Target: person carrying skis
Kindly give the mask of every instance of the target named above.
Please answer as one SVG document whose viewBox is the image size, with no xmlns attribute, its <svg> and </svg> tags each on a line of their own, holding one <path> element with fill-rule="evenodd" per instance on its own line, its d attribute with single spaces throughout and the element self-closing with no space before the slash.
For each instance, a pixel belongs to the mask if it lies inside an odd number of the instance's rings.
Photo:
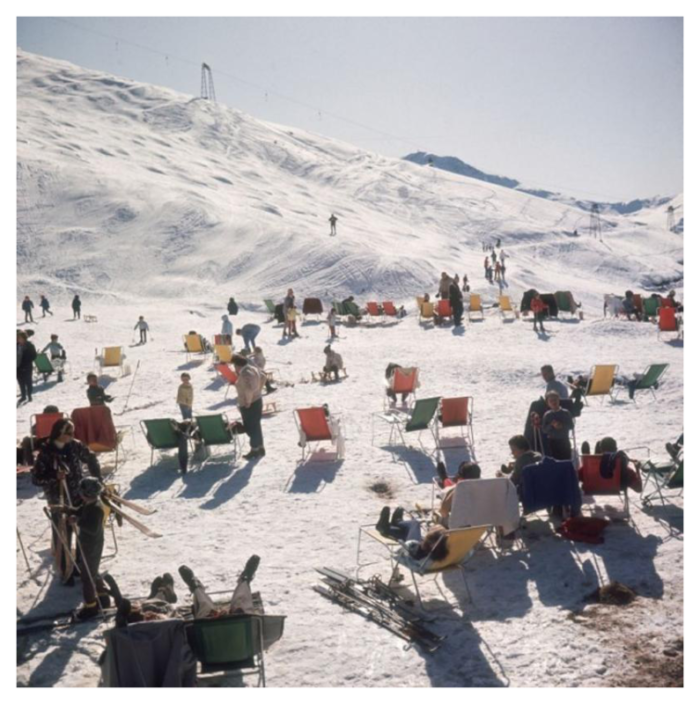
<svg viewBox="0 0 700 704">
<path fill-rule="evenodd" d="M 190 375 L 186 372 L 181 373 L 181 383 L 178 389 L 176 400 L 180 408 L 183 420 L 192 419 L 193 395 L 193 388 L 190 382 Z"/>
<path fill-rule="evenodd" d="M 40 297 L 40 306 L 42 310 L 42 317 L 46 317 L 47 313 L 52 316 L 54 315 L 50 309 L 50 304 L 47 298 L 42 294 Z"/>
<path fill-rule="evenodd" d="M 242 336 L 244 341 L 245 346 L 248 351 L 253 351 L 255 346 L 255 341 L 261 330 L 260 326 L 252 323 L 248 323 L 241 328 L 236 329 L 236 335 Z"/>
<path fill-rule="evenodd" d="M 87 394 L 88 399 L 91 406 L 104 405 L 113 401 L 114 398 L 106 394 L 104 388 L 99 385 L 97 376 L 94 372 L 87 375 L 87 381 L 88 385 Z"/>
<path fill-rule="evenodd" d="M 329 379 L 332 373 L 336 382 L 340 381 L 339 371 L 344 368 L 342 356 L 336 352 L 332 350 L 331 345 L 327 345 L 323 351 L 326 356 L 326 360 L 323 369 L 323 379 Z"/>
<path fill-rule="evenodd" d="M 231 315 L 237 315 L 239 308 L 237 303 L 235 302 L 234 297 L 230 297 L 230 298 L 227 305 L 228 314 Z"/>
<path fill-rule="evenodd" d="M 72 300 L 73 319 L 81 319 L 81 307 L 82 303 L 80 298 L 77 293 Z"/>
<path fill-rule="evenodd" d="M 530 303 L 530 308 L 534 315 L 534 329 L 537 333 L 537 328 L 538 322 L 540 327 L 540 332 L 545 333 L 543 322 L 548 307 L 542 300 L 539 293 L 535 292 Z"/>
<path fill-rule="evenodd" d="M 17 331 L 17 379 L 20 389 L 21 398 L 18 403 L 28 402 L 32 402 L 33 380 L 33 364 L 37 354 L 36 349 L 33 344 L 28 339 L 28 334 L 24 331 Z"/>
<path fill-rule="evenodd" d="M 330 227 L 330 234 L 331 236 L 335 236 L 337 234 L 336 229 L 336 224 L 338 220 L 338 218 L 332 213 L 329 219 Z"/>
<path fill-rule="evenodd" d="M 65 348 L 58 342 L 58 335 L 54 334 L 51 334 L 50 339 L 51 341 L 42 349 L 42 353 L 49 352 L 51 362 L 54 369 L 57 373 L 57 378 L 58 382 L 62 382 L 63 378 L 63 369 L 66 356 Z"/>
<path fill-rule="evenodd" d="M 147 333 L 150 329 L 148 323 L 145 321 L 144 316 L 140 316 L 134 328 L 134 330 L 138 329 L 140 338 L 139 339 L 139 344 L 146 344 L 147 340 Z"/>
<path fill-rule="evenodd" d="M 34 322 L 33 317 L 32 310 L 34 305 L 29 296 L 26 295 L 22 303 L 22 309 L 25 315 L 25 322 Z"/>
<path fill-rule="evenodd" d="M 265 456 L 265 450 L 261 423 L 263 402 L 262 401 L 262 388 L 264 384 L 262 372 L 243 355 L 234 354 L 232 359 L 238 378 L 235 384 L 238 396 L 238 403 L 245 431 L 249 438 L 251 451 L 242 457 L 247 460 Z"/>
<path fill-rule="evenodd" d="M 221 329 L 221 333 L 224 339 L 228 338 L 228 344 L 231 344 L 232 340 L 233 331 L 233 327 L 228 315 L 225 314 L 221 316 L 222 324 Z"/>
</svg>

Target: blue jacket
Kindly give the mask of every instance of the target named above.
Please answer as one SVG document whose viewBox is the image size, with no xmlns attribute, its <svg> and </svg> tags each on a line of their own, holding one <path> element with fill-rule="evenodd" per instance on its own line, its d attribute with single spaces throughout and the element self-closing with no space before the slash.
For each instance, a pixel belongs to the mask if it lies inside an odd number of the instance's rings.
<svg viewBox="0 0 700 704">
<path fill-rule="evenodd" d="M 525 514 L 560 505 L 570 507 L 573 517 L 579 514 L 582 503 L 582 498 L 577 474 L 571 461 L 559 461 L 546 457 L 541 462 L 525 467 L 522 472 L 520 491 L 523 508 Z"/>
</svg>

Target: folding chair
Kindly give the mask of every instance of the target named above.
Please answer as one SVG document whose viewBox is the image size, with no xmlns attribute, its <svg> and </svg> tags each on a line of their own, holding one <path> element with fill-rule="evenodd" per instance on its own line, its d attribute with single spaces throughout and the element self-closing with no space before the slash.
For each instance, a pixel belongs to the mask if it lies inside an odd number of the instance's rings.
<svg viewBox="0 0 700 704">
<path fill-rule="evenodd" d="M 275 309 L 276 307 L 274 303 L 271 299 L 264 299 L 264 303 L 270 315 L 271 316 L 269 320 L 274 320 L 276 311 Z"/>
<path fill-rule="evenodd" d="M 436 426 L 436 413 L 441 397 L 430 398 L 417 400 L 409 416 L 402 413 L 383 413 L 373 414 L 372 433 L 372 444 L 374 444 L 374 418 L 379 418 L 390 425 L 390 433 L 388 441 L 389 446 L 396 441 L 397 437 L 405 447 L 408 447 L 405 438 L 404 433 L 418 432 L 417 440 L 422 450 L 426 451 L 420 439 L 421 432 L 425 430 L 429 431 L 435 443 L 434 453 L 438 451 L 438 442 Z"/>
<path fill-rule="evenodd" d="M 396 368 L 387 382 L 388 390 L 392 391 L 396 396 L 406 394 L 406 402 L 410 403 L 411 399 L 415 400 L 415 392 L 420 385 L 419 380 L 419 369 L 415 367 L 407 368 Z M 385 395 L 384 401 L 386 410 L 387 400 L 389 397 Z"/>
<path fill-rule="evenodd" d="M 628 489 L 622 470 L 624 465 L 624 459 L 621 453 L 617 453 L 611 477 L 607 478 L 601 476 L 601 464 L 605 455 L 600 454 L 592 455 L 581 455 L 582 464 L 578 471 L 582 493 L 589 496 L 610 495 L 618 495 L 623 500 L 623 512 L 626 518 L 630 517 Z"/>
<path fill-rule="evenodd" d="M 118 429 L 113 422 L 111 411 L 108 406 L 100 405 L 74 409 L 70 416 L 75 428 L 75 437 L 89 447 L 96 454 L 115 452 L 115 468 L 117 467 L 119 449 L 128 426 L 122 426 Z"/>
<path fill-rule="evenodd" d="M 648 460 L 640 465 L 641 472 L 645 477 L 642 493 L 642 502 L 645 506 L 649 506 L 655 501 L 660 501 L 662 506 L 666 506 L 666 500 L 674 497 L 683 498 L 683 459 L 682 454 L 677 460 L 665 462 L 654 462 Z M 651 480 L 655 488 L 649 493 L 645 494 L 646 488 Z M 670 495 L 671 490 L 678 493 Z"/>
<path fill-rule="evenodd" d="M 409 570 L 411 574 L 419 604 L 423 611 L 431 611 L 425 607 L 416 576 L 427 577 L 432 577 L 447 606 L 452 606 L 437 582 L 437 577 L 442 573 L 453 570 L 460 570 L 468 600 L 472 601 L 471 595 L 466 577 L 465 564 L 474 553 L 477 547 L 487 533 L 489 526 L 484 525 L 450 530 L 446 531 L 443 540 L 447 541 L 447 557 L 442 560 L 436 561 L 432 559 L 431 555 L 420 561 L 414 560 L 404 551 L 396 552 L 393 556 L 395 568 L 392 574 L 396 573 L 399 565 Z M 433 549 L 433 553 L 440 544 L 439 541 Z"/>
<path fill-rule="evenodd" d="M 472 422 L 473 408 L 473 397 L 457 397 L 455 398 L 442 398 L 436 431 L 436 435 L 438 439 L 438 447 L 443 448 L 454 447 L 457 440 L 457 446 L 462 444 L 470 446 L 472 455 L 474 450 L 474 438 Z M 440 428 L 459 428 L 460 435 L 456 437 L 445 437 L 440 434 Z"/>
<path fill-rule="evenodd" d="M 226 399 L 231 387 L 235 385 L 238 379 L 238 376 L 234 370 L 229 367 L 227 363 L 221 363 L 214 365 L 217 371 L 228 383 L 224 399 Z"/>
<path fill-rule="evenodd" d="M 227 334 L 214 334 L 214 345 L 223 345 L 232 346 L 232 336 Z"/>
<path fill-rule="evenodd" d="M 179 449 L 180 436 L 173 426 L 176 421 L 168 418 L 145 420 L 140 421 L 140 425 L 151 451 L 150 466 L 153 466 L 154 456 L 156 450 L 160 452 L 166 450 Z"/>
<path fill-rule="evenodd" d="M 197 660 L 201 664 L 197 679 L 203 684 L 207 681 L 206 675 L 221 673 L 258 674 L 258 686 L 266 687 L 262 617 L 254 614 L 235 614 L 212 619 L 197 619 L 188 625 L 188 640 Z"/>
<path fill-rule="evenodd" d="M 377 302 L 367 302 L 366 305 L 367 311 L 370 318 L 384 318 L 384 313 L 380 308 Z"/>
<path fill-rule="evenodd" d="M 612 391 L 616 375 L 618 372 L 618 365 L 595 365 L 591 371 L 587 387 L 583 397 L 586 404 L 588 396 L 603 396 L 602 402 L 604 402 L 604 397 L 607 396 L 613 401 Z"/>
<path fill-rule="evenodd" d="M 212 446 L 227 445 L 233 445 L 234 456 L 239 453 L 239 440 L 237 434 L 232 433 L 228 419 L 223 413 L 203 416 L 196 416 L 194 420 L 197 426 L 199 439 L 204 446 L 208 449 Z"/>
<path fill-rule="evenodd" d="M 227 364 L 231 363 L 233 354 L 233 349 L 231 345 L 223 344 L 214 344 L 214 355 L 218 362 L 219 363 Z"/>
<path fill-rule="evenodd" d="M 650 364 L 641 377 L 635 382 L 633 400 L 636 404 L 636 395 L 639 391 L 648 390 L 651 392 L 656 401 L 655 389 L 658 385 L 662 377 L 669 367 L 668 363 Z M 622 389 L 622 386 L 617 392 L 616 397 Z"/>
<path fill-rule="evenodd" d="M 422 313 L 422 308 L 424 301 L 425 303 L 424 296 L 416 296 L 415 299 L 416 300 L 418 317 L 420 318 Z"/>
<path fill-rule="evenodd" d="M 468 314 L 469 321 L 472 319 L 472 313 L 479 313 L 484 320 L 483 308 L 480 294 L 470 294 Z"/>
<path fill-rule="evenodd" d="M 499 298 L 499 310 L 502 317 L 503 321 L 509 320 L 514 320 L 519 317 L 519 312 L 514 309 L 512 303 L 510 296 L 505 295 L 501 295 Z M 513 318 L 508 318 L 508 313 L 512 314 Z"/>
<path fill-rule="evenodd" d="M 206 350 L 201 335 L 195 333 L 191 333 L 183 336 L 183 338 L 186 349 L 186 356 L 188 362 L 193 354 L 205 354 Z"/>
<path fill-rule="evenodd" d="M 678 332 L 678 338 L 682 337 L 681 327 L 675 309 L 671 307 L 661 307 L 658 312 L 658 328 L 657 337 L 660 338 L 662 332 Z"/>
<path fill-rule="evenodd" d="M 633 294 L 633 298 L 634 306 L 635 310 L 643 316 L 644 314 L 644 308 L 641 294 Z"/>
<path fill-rule="evenodd" d="M 435 310 L 433 302 L 426 302 L 422 301 L 420 305 L 420 309 L 418 321 L 419 325 L 425 322 L 429 322 L 434 324 L 434 314 Z"/>
<path fill-rule="evenodd" d="M 323 313 L 323 306 L 321 300 L 317 298 L 305 298 L 303 302 L 302 310 L 303 316 L 316 315 L 319 320 Z"/>
<path fill-rule="evenodd" d="M 299 443 L 302 452 L 300 461 L 303 462 L 312 455 L 311 443 L 316 443 L 316 449 L 321 442 L 327 441 L 332 443 L 336 449 L 336 453 L 329 458 L 335 461 L 344 459 L 344 438 L 339 417 L 335 416 L 327 417 L 324 407 L 312 407 L 301 409 L 296 409 L 294 415 L 295 420 L 299 434 Z"/>
<path fill-rule="evenodd" d="M 43 376 L 44 381 L 47 381 L 48 377 L 56 371 L 51 363 L 48 356 L 44 353 L 38 352 L 34 361 L 35 369 L 38 378 L 39 376 Z"/>
<path fill-rule="evenodd" d="M 383 311 L 385 316 L 391 317 L 395 317 L 399 314 L 393 302 L 389 301 L 384 301 L 382 304 Z"/>
<path fill-rule="evenodd" d="M 106 368 L 110 368 L 119 367 L 122 377 L 125 372 L 124 366 L 125 355 L 122 347 L 117 346 L 103 348 L 102 354 L 97 357 L 100 374 Z"/>
<path fill-rule="evenodd" d="M 652 297 L 644 298 L 642 302 L 643 304 L 643 311 L 645 316 L 650 319 L 656 319 L 660 305 L 660 299 L 655 296 Z"/>
<path fill-rule="evenodd" d="M 57 421 L 68 417 L 66 413 L 58 412 L 56 413 L 43 413 L 31 415 L 29 423 L 30 429 L 29 433 L 31 450 L 34 451 L 34 445 L 35 441 L 41 440 L 49 437 L 51 433 L 53 426 Z"/>
<path fill-rule="evenodd" d="M 450 303 L 448 299 L 439 299 L 437 302 L 437 306 L 435 312 L 441 321 L 446 318 L 446 319 L 451 320 L 453 315 L 452 309 Z"/>
</svg>

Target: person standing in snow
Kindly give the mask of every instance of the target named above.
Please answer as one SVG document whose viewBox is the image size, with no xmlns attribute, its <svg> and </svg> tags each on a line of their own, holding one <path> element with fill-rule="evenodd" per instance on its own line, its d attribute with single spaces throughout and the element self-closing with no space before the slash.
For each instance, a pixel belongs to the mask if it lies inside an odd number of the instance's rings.
<svg viewBox="0 0 700 704">
<path fill-rule="evenodd" d="M 289 331 L 288 316 L 287 314 L 290 307 L 294 306 L 295 299 L 293 289 L 289 288 L 287 294 L 283 299 L 282 310 L 284 326 L 283 333 L 283 338 L 288 336 Z"/>
<path fill-rule="evenodd" d="M 569 435 L 574 426 L 573 417 L 569 411 L 561 407 L 559 394 L 555 391 L 548 391 L 545 397 L 549 410 L 544 414 L 542 422 L 542 432 L 546 437 L 549 450 L 547 455 L 558 460 L 570 460 L 572 456 L 572 448 Z"/>
<path fill-rule="evenodd" d="M 491 249 L 491 254 L 492 266 L 495 267 L 497 256 L 495 249 Z"/>
<path fill-rule="evenodd" d="M 340 381 L 339 371 L 344 368 L 343 361 L 341 355 L 332 350 L 331 345 L 327 345 L 323 351 L 326 356 L 326 360 L 323 369 L 323 375 L 326 380 L 333 374 L 336 382 Z"/>
<path fill-rule="evenodd" d="M 50 337 L 50 342 L 42 349 L 42 353 L 49 352 L 51 362 L 53 367 L 57 372 L 57 378 L 58 382 L 63 382 L 63 368 L 66 357 L 65 349 L 63 347 L 58 341 L 58 335 L 52 334 Z M 46 375 L 44 379 L 46 382 Z"/>
<path fill-rule="evenodd" d="M 329 327 L 331 340 L 332 341 L 337 338 L 336 331 L 337 316 L 335 308 L 331 307 L 327 317 L 327 322 Z"/>
<path fill-rule="evenodd" d="M 269 395 L 278 389 L 272 386 L 271 382 L 267 374 L 265 374 L 266 359 L 262 348 L 256 346 L 252 354 L 247 355 L 250 362 L 256 366 L 263 374 L 266 391 Z"/>
<path fill-rule="evenodd" d="M 336 224 L 338 220 L 338 218 L 332 213 L 330 219 L 329 217 L 330 229 L 330 234 L 331 236 L 335 236 L 337 234 L 336 229 Z"/>
<path fill-rule="evenodd" d="M 29 296 L 26 295 L 22 303 L 22 309 L 25 315 L 25 322 L 34 322 L 33 317 L 32 310 L 34 305 Z"/>
<path fill-rule="evenodd" d="M 82 303 L 80 298 L 78 294 L 76 294 L 73 299 L 72 304 L 73 315 L 73 319 L 81 319 L 81 307 Z"/>
<path fill-rule="evenodd" d="M 488 255 L 487 255 L 484 260 L 484 265 L 485 277 L 488 281 L 489 275 L 488 271 L 490 266 L 489 259 Z"/>
<path fill-rule="evenodd" d="M 140 338 L 139 340 L 139 344 L 146 344 L 147 340 L 147 333 L 149 330 L 149 325 L 145 320 L 143 316 L 139 316 L 139 318 L 134 328 L 134 330 L 138 329 Z"/>
<path fill-rule="evenodd" d="M 289 337 L 299 337 L 296 326 L 296 322 L 298 315 L 298 311 L 295 305 L 291 305 L 287 310 L 287 315 L 288 333 Z"/>
<path fill-rule="evenodd" d="M 543 321 L 548 307 L 542 300 L 539 293 L 535 292 L 530 303 L 530 308 L 534 315 L 534 329 L 537 333 L 537 326 L 539 321 L 540 330 L 543 334 L 545 331 L 543 325 Z"/>
<path fill-rule="evenodd" d="M 470 287 L 468 281 L 468 277 L 466 273 L 465 273 L 463 277 L 462 291 L 464 292 L 468 292 L 470 291 Z"/>
<path fill-rule="evenodd" d="M 32 402 L 33 380 L 33 364 L 37 354 L 34 345 L 28 339 L 27 333 L 23 331 L 17 331 L 17 379 L 20 389 L 21 398 L 18 403 L 28 402 Z"/>
<path fill-rule="evenodd" d="M 232 359 L 238 378 L 235 385 L 237 391 L 239 408 L 246 433 L 249 437 L 251 451 L 242 457 L 247 460 L 253 459 L 265 456 L 265 450 L 261 424 L 263 403 L 262 398 L 262 388 L 264 384 L 262 372 L 244 356 L 235 354 Z"/>
<path fill-rule="evenodd" d="M 190 382 L 190 375 L 185 372 L 181 374 L 181 383 L 178 389 L 176 400 L 181 412 L 183 420 L 192 419 L 193 397 L 193 388 Z"/>
<path fill-rule="evenodd" d="M 569 394 L 567 386 L 556 378 L 552 365 L 546 364 L 541 367 L 541 373 L 542 377 L 546 383 L 545 396 L 548 391 L 556 391 L 559 395 L 560 399 L 568 399 Z"/>
<path fill-rule="evenodd" d="M 228 314 L 231 315 L 237 315 L 239 308 L 233 297 L 230 297 L 230 298 L 227 305 Z"/>
<path fill-rule="evenodd" d="M 441 277 L 439 284 L 438 296 L 442 299 L 449 299 L 449 292 L 452 281 L 449 276 L 446 272 L 442 272 Z"/>
<path fill-rule="evenodd" d="M 501 265 L 499 261 L 497 260 L 495 264 L 495 280 L 500 283 L 501 277 Z"/>
<path fill-rule="evenodd" d="M 450 283 L 449 294 L 449 300 L 453 315 L 453 322 L 455 326 L 459 326 L 462 324 L 463 310 L 464 312 L 463 296 L 459 284 L 459 278 L 458 276 Z"/>
<path fill-rule="evenodd" d="M 225 314 L 221 316 L 222 322 L 221 330 L 221 334 L 224 338 L 224 344 L 232 344 L 233 327 L 228 315 Z"/>
</svg>

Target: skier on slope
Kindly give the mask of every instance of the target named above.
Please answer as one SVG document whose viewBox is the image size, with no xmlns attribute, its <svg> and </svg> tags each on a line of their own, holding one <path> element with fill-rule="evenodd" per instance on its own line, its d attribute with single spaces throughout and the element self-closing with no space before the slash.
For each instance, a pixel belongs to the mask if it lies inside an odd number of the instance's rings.
<svg viewBox="0 0 700 704">
<path fill-rule="evenodd" d="M 47 313 L 52 316 L 54 315 L 50 309 L 50 303 L 43 293 L 40 297 L 40 306 L 42 310 L 42 317 L 46 317 Z"/>
<path fill-rule="evenodd" d="M 147 333 L 150 329 L 148 323 L 145 321 L 144 316 L 139 316 L 139 318 L 135 326 L 134 325 L 134 330 L 138 329 L 140 338 L 139 339 L 139 344 L 146 344 L 147 340 Z"/>
<path fill-rule="evenodd" d="M 337 234 L 336 229 L 336 224 L 338 220 L 338 218 L 332 213 L 329 219 L 330 227 L 330 234 L 331 236 L 335 236 Z"/>
<path fill-rule="evenodd" d="M 82 303 L 80 298 L 78 294 L 76 294 L 72 301 L 73 319 L 81 319 L 81 307 Z"/>
</svg>

